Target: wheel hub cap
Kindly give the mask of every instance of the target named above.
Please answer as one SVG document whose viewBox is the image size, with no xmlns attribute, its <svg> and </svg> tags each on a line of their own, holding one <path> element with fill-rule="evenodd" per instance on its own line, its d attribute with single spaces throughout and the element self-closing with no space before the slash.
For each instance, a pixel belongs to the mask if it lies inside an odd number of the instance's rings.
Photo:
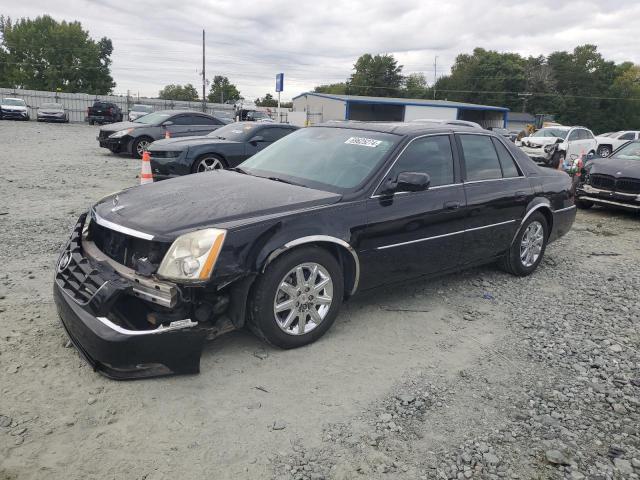
<svg viewBox="0 0 640 480">
<path fill-rule="evenodd" d="M 276 322 L 281 330 L 290 335 L 301 335 L 311 332 L 325 319 L 331 307 L 333 295 L 333 284 L 330 274 L 322 265 L 310 262 L 299 265 L 290 270 L 281 281 L 276 292 L 273 309 Z"/>
<path fill-rule="evenodd" d="M 199 163 L 198 168 L 198 172 L 212 171 L 223 168 L 222 163 L 216 158 L 205 158 Z"/>
<path fill-rule="evenodd" d="M 528 225 L 522 237 L 520 248 L 520 259 L 523 266 L 528 268 L 534 265 L 540 256 L 544 240 L 544 229 L 541 223 L 537 221 L 534 221 Z"/>
</svg>

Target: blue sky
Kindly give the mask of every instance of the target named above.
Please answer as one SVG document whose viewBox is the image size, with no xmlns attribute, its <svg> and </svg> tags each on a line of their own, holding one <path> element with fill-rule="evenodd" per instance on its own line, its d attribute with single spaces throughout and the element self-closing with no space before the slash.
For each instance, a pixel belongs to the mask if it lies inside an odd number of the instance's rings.
<svg viewBox="0 0 640 480">
<path fill-rule="evenodd" d="M 206 28 L 207 78 L 220 74 L 228 76 L 246 98 L 253 99 L 275 89 L 275 73 L 285 71 L 285 100 L 319 84 L 342 81 L 348 77 L 355 59 L 362 53 L 393 53 L 404 67 L 404 73 L 423 72 L 431 83 L 434 76 L 434 56 L 438 56 L 437 75 L 447 74 L 458 53 L 469 52 L 475 47 L 537 55 L 559 50 L 570 50 L 578 44 L 595 43 L 607 58 L 618 62 L 629 60 L 640 63 L 636 29 L 640 21 L 640 2 L 634 0 L 602 1 L 509 1 L 505 0 L 447 1 L 416 0 L 370 1 L 208 0 L 178 1 L 67 0 L 60 2 L 37 0 L 19 3 L 11 0 L 0 0 L 0 13 L 14 17 L 33 17 L 46 13 L 60 20 L 79 20 L 95 39 L 107 35 L 114 43 L 112 74 L 117 84 L 116 93 L 131 92 L 154 96 L 167 83 L 192 83 L 201 89 L 201 31 Z"/>
</svg>

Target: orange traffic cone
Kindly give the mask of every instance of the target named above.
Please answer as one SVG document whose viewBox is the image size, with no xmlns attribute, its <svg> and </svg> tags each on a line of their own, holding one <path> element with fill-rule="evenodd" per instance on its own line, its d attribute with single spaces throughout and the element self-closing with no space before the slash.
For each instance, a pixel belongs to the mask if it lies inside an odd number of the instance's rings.
<svg viewBox="0 0 640 480">
<path fill-rule="evenodd" d="M 171 134 L 170 134 L 169 130 L 165 130 L 165 137 L 163 138 L 168 139 L 170 139 L 171 138 Z"/>
<path fill-rule="evenodd" d="M 144 151 L 142 157 L 142 163 L 140 179 L 140 184 L 142 185 L 150 183 L 153 183 L 153 177 L 151 169 L 150 158 L 150 154 L 148 151 Z"/>
</svg>

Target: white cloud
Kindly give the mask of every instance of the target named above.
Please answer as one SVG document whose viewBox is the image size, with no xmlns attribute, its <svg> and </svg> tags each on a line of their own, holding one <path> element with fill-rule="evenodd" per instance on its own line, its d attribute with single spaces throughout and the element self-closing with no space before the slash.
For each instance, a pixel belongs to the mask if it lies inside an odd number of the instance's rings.
<svg viewBox="0 0 640 480">
<path fill-rule="evenodd" d="M 640 63 L 635 27 L 640 19 L 640 1 L 620 0 L 614 3 L 602 0 L 514 2 L 510 0 L 443 1 L 423 0 L 354 0 L 347 2 L 324 0 L 222 0 L 176 1 L 68 0 L 61 2 L 31 0 L 19 6 L 15 1 L 1 12 L 12 17 L 33 17 L 46 13 L 60 20 L 79 20 L 95 39 L 105 35 L 113 40 L 114 48 L 112 73 L 117 83 L 116 91 L 154 95 L 166 83 L 194 83 L 200 92 L 201 46 L 202 27 L 206 29 L 207 77 L 222 73 L 236 83 L 245 97 L 254 98 L 274 91 L 275 73 L 285 71 L 285 97 L 289 98 L 318 84 L 342 81 L 350 75 L 353 62 L 362 53 L 394 53 L 407 73 L 422 71 L 432 80 L 434 56 L 438 56 L 438 76 L 446 73 L 459 53 L 469 52 L 476 46 L 503 51 L 513 51 L 526 55 L 546 54 L 559 50 L 571 50 L 578 44 L 595 43 L 606 58 L 619 62 L 629 60 Z"/>
</svg>

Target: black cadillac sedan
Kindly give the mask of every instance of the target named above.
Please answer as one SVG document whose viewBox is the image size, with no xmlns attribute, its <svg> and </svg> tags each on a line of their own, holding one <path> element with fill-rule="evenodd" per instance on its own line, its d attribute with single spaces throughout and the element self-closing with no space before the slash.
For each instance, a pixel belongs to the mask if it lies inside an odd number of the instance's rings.
<svg viewBox="0 0 640 480">
<path fill-rule="evenodd" d="M 254 154 L 258 152 L 297 129 L 297 127 L 285 124 L 253 122 L 236 122 L 220 128 L 205 136 L 187 137 L 163 140 L 159 140 L 151 144 L 148 148 L 151 158 L 151 166 L 154 180 L 160 180 L 193 173 L 199 173 L 217 169 L 235 167 Z"/>
<path fill-rule="evenodd" d="M 265 341 L 282 348 L 300 347 L 318 339 L 331 327 L 344 301 L 359 292 L 394 282 L 425 276 L 434 276 L 489 262 L 499 262 L 507 272 L 521 276 L 531 274 L 541 262 L 547 244 L 568 232 L 576 216 L 571 178 L 563 172 L 539 168 L 521 151 L 498 134 L 473 128 L 423 124 L 385 124 L 338 122 L 298 130 L 249 158 L 235 170 L 218 170 L 128 189 L 100 200 L 81 216 L 58 261 L 53 291 L 62 322 L 71 339 L 94 368 L 111 377 L 123 378 L 197 372 L 204 340 L 246 325 Z"/>
<path fill-rule="evenodd" d="M 607 158 L 594 158 L 586 162 L 581 183 L 577 186 L 576 205 L 580 208 L 587 209 L 597 205 L 633 211 L 640 211 L 640 141 L 630 141 L 617 149 Z"/>
</svg>

